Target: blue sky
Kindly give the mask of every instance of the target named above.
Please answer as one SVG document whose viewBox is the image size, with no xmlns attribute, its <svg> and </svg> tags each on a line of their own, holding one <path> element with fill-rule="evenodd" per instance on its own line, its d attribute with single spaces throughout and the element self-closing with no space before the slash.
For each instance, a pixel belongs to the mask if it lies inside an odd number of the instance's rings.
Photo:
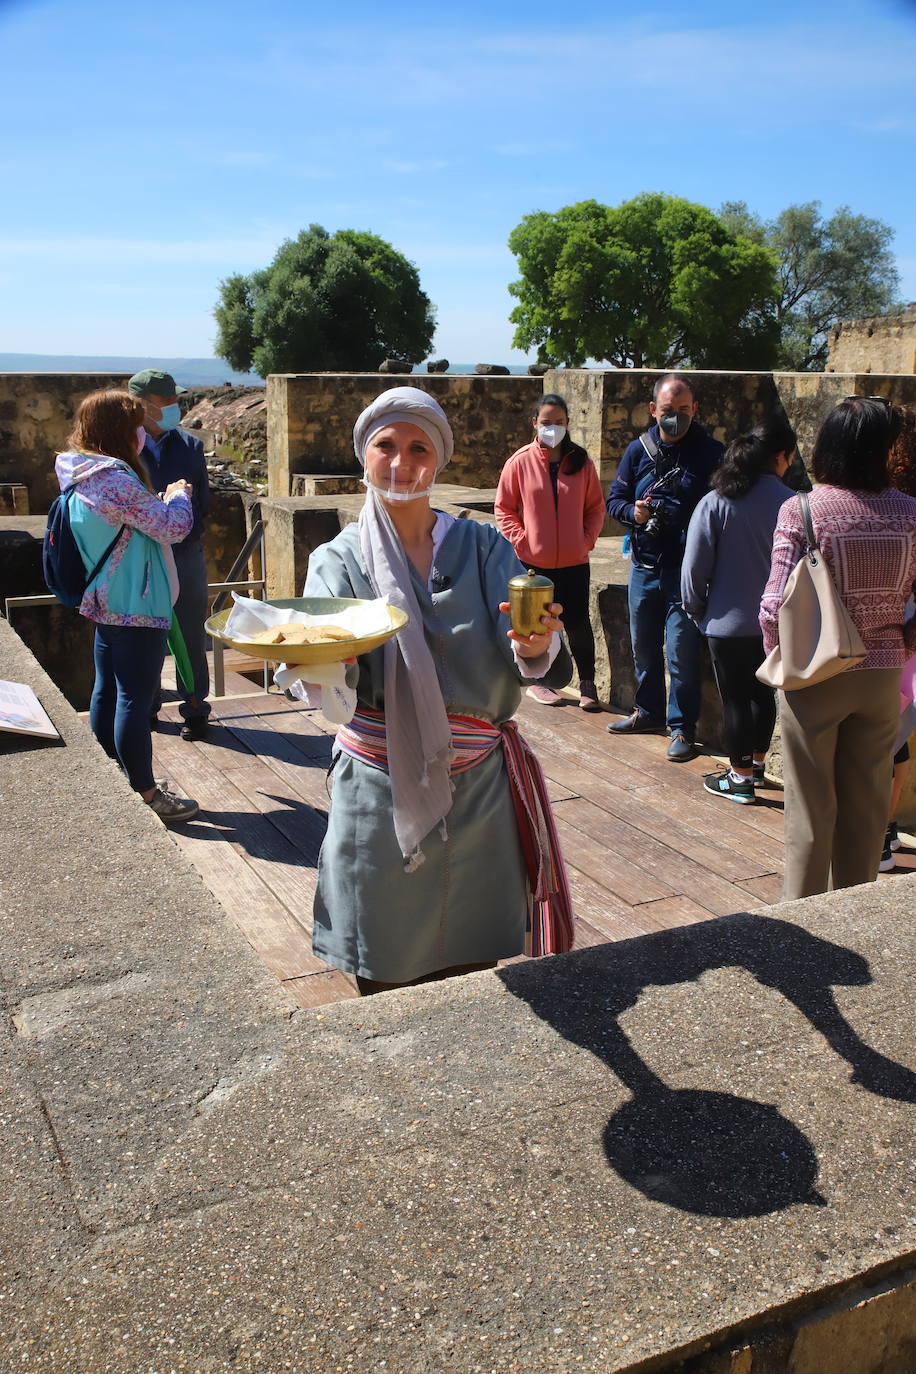
<svg viewBox="0 0 916 1374">
<path fill-rule="evenodd" d="M 899 0 L 820 0 L 752 6 L 696 0 L 690 5 L 512 3 L 313 3 L 309 0 L 194 0 L 142 6 L 96 0 L 0 0 L 2 216 L 0 220 L 0 351 L 207 357 L 213 352 L 213 307 L 222 277 L 266 266 L 282 241 L 310 223 L 368 230 L 386 238 L 415 263 L 439 316 L 434 354 L 459 362 L 524 360 L 511 347 L 509 283 L 518 273 L 505 241 L 523 215 L 592 197 L 612 205 L 648 189 L 678 194 L 716 209 L 724 200 L 744 200 L 765 218 L 794 202 L 820 200 L 828 213 L 842 204 L 893 226 L 904 300 L 916 299 L 916 5 Z"/>
</svg>

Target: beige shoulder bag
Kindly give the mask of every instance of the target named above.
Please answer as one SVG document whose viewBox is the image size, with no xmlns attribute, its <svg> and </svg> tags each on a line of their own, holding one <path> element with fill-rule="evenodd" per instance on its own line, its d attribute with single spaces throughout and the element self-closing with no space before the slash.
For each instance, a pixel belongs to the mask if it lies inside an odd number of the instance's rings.
<svg viewBox="0 0 916 1374">
<path fill-rule="evenodd" d="M 798 498 L 805 528 L 806 546 L 804 554 L 789 577 L 778 617 L 778 643 L 755 674 L 761 682 L 787 691 L 801 689 L 825 680 L 862 661 L 866 653 L 865 646 L 837 591 L 829 568 L 817 543 L 806 493 L 800 492 Z"/>
</svg>

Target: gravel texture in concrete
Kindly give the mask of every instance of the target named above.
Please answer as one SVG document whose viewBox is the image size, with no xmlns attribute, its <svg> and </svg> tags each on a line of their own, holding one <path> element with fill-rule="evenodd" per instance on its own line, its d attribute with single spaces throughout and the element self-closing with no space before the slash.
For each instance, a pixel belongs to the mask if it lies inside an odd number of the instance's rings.
<svg viewBox="0 0 916 1374">
<path fill-rule="evenodd" d="M 2 1006 L 8 1030 L 0 1057 L 0 1159 L 5 1223 L 0 1243 L 2 1370 L 105 1371 L 235 1370 L 546 1371 L 656 1369 L 906 1268 L 916 1253 L 916 1061 L 912 1022 L 914 882 L 903 880 L 660 933 L 582 952 L 308 1012 L 294 1009 L 70 710 L 0 622 L 7 675 L 32 682 L 65 738 L 62 747 L 0 745 Z"/>
</svg>

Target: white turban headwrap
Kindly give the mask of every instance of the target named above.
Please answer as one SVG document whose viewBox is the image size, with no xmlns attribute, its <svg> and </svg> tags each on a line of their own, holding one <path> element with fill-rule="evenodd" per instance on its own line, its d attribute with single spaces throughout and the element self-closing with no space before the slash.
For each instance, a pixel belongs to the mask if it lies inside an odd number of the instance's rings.
<svg viewBox="0 0 916 1374">
<path fill-rule="evenodd" d="M 365 467 L 365 450 L 374 434 L 391 424 L 402 422 L 414 424 L 422 430 L 434 445 L 437 456 L 437 473 L 450 461 L 454 448 L 452 432 L 443 409 L 433 397 L 415 387 L 397 387 L 382 393 L 359 416 L 353 430 L 354 451 L 361 464 Z"/>
</svg>

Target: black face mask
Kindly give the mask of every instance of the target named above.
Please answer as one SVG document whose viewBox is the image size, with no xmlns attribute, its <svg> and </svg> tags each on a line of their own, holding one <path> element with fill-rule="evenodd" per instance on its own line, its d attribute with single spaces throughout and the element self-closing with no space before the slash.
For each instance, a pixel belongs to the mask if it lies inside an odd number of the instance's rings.
<svg viewBox="0 0 916 1374">
<path fill-rule="evenodd" d="M 692 417 L 688 414 L 680 411 L 673 414 L 667 414 L 657 417 L 659 427 L 665 437 L 676 439 L 682 438 L 688 430 L 692 422 Z"/>
</svg>

